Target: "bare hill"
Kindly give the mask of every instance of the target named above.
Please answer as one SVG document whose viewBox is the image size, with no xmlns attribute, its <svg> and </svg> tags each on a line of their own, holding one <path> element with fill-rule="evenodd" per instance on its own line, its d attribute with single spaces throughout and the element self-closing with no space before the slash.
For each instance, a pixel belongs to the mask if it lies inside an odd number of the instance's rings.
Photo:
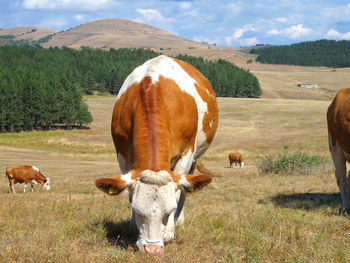
<svg viewBox="0 0 350 263">
<path fill-rule="evenodd" d="M 87 46 L 93 48 L 129 48 L 133 47 L 142 48 L 142 47 L 153 48 L 156 50 L 163 49 L 191 48 L 200 47 L 207 47 L 207 45 L 183 38 L 175 35 L 163 30 L 144 24 L 122 19 L 104 19 L 87 23 L 61 33 L 56 35 L 46 43 L 43 44 L 44 47 L 51 47 L 56 46 L 60 47 L 65 46 L 73 48 L 80 48 L 83 46 Z"/>
<path fill-rule="evenodd" d="M 22 27 L 17 27 L 5 29 L 0 30 L 0 36 L 12 36 L 14 37 L 13 41 L 18 41 L 22 40 L 30 42 L 37 41 L 40 39 L 53 34 L 56 34 L 58 31 L 46 28 L 41 28 L 34 26 L 24 26 Z"/>
</svg>

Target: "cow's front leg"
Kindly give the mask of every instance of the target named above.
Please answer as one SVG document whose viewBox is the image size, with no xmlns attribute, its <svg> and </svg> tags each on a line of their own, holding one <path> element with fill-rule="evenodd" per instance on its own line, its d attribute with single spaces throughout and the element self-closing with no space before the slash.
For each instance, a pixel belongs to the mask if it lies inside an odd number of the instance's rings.
<svg viewBox="0 0 350 263">
<path fill-rule="evenodd" d="M 14 184 L 14 180 L 12 179 L 10 179 L 9 182 L 10 188 L 13 194 L 15 194 Z"/>
<path fill-rule="evenodd" d="M 174 221 L 175 212 L 177 211 L 173 211 L 169 216 L 165 230 L 163 234 L 163 241 L 164 243 L 168 243 L 174 240 L 175 238 L 175 219 Z"/>
<path fill-rule="evenodd" d="M 177 194 L 177 198 L 178 202 L 177 203 L 177 207 L 175 215 L 176 224 L 178 225 L 182 225 L 184 222 L 184 205 L 186 197 L 186 192 L 181 190 L 178 190 L 176 194 Z"/>
<path fill-rule="evenodd" d="M 26 191 L 26 189 L 28 185 L 28 183 L 25 183 L 23 192 L 25 193 Z"/>
</svg>

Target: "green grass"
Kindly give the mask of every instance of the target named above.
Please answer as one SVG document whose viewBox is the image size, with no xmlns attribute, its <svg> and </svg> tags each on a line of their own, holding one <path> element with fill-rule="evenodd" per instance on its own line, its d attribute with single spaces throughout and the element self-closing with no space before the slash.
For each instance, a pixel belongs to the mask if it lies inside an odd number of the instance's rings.
<svg viewBox="0 0 350 263">
<path fill-rule="evenodd" d="M 177 262 L 350 262 L 350 217 L 338 216 L 340 204 L 339 190 L 333 173 L 329 168 L 304 175 L 300 173 L 259 174 L 258 168 L 264 157 L 270 154 L 302 151 L 310 160 L 315 154 L 321 160 L 329 160 L 325 114 L 328 102 L 277 100 L 229 99 L 219 97 L 220 117 L 218 131 L 213 143 L 202 159 L 205 166 L 221 176 L 213 178 L 212 183 L 199 192 L 187 196 L 185 207 L 185 224 L 176 228 L 176 241 L 165 246 L 164 254 L 158 257 L 141 254 L 135 251 L 134 243 L 136 236 L 128 227 L 131 211 L 127 193 L 115 197 L 107 196 L 95 187 L 94 182 L 97 178 L 114 176 L 120 174 L 110 134 L 110 119 L 114 98 L 87 98 L 94 119 L 90 130 L 55 131 L 12 134 L 0 134 L 0 181 L 0 262 L 65 262 Z M 35 185 L 35 192 L 22 193 L 24 185 L 15 185 L 17 194 L 12 196 L 4 172 L 7 166 L 23 163 L 39 166 L 43 173 L 51 179 L 52 189 L 46 192 L 40 185 Z M 246 168 L 230 168 L 227 156 L 231 152 L 242 152 Z"/>
<path fill-rule="evenodd" d="M 332 169 L 332 163 L 327 159 L 323 157 L 316 155 L 310 155 L 299 151 L 292 153 L 277 153 L 265 156 L 264 160 L 260 163 L 259 170 L 265 174 L 269 173 L 280 174 L 304 174 L 302 175 L 323 171 L 321 172 L 325 173 L 326 169 Z"/>
</svg>

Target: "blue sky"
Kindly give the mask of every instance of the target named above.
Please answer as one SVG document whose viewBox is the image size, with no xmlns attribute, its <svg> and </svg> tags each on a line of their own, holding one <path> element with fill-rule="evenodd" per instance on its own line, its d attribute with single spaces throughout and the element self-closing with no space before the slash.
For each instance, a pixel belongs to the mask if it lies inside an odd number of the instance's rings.
<svg viewBox="0 0 350 263">
<path fill-rule="evenodd" d="M 92 21 L 105 18 L 120 18 L 145 23 L 189 39 L 227 46 L 248 46 L 258 44 L 287 44 L 320 39 L 350 39 L 350 1 L 330 0 L 311 0 L 307 1 L 297 0 L 244 0 L 240 1 L 218 0 L 194 0 L 190 1 L 162 0 L 153 0 L 149 1 L 139 0 L 0 0 L 0 28 L 7 28 L 28 25 L 54 29 L 61 31 Z"/>
</svg>

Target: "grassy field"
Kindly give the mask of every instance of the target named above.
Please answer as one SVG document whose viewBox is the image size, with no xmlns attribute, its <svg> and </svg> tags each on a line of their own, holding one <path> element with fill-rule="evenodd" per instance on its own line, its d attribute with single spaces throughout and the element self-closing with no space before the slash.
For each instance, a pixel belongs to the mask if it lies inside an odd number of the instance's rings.
<svg viewBox="0 0 350 263">
<path fill-rule="evenodd" d="M 114 97 L 86 98 L 95 120 L 87 130 L 39 132 L 12 134 L 0 134 L 0 171 L 4 172 L 0 183 L 0 262 L 350 262 L 350 222 L 348 217 L 337 216 L 341 197 L 332 170 L 308 175 L 264 175 L 259 173 L 258 166 L 263 157 L 271 153 L 301 151 L 322 156 L 330 159 L 327 142 L 327 132 L 325 114 L 330 101 L 322 100 L 248 99 L 218 98 L 220 117 L 218 130 L 212 145 L 202 158 L 203 163 L 222 177 L 214 178 L 212 183 L 202 191 L 188 196 L 185 206 L 186 217 L 184 227 L 177 227 L 176 242 L 166 246 L 164 254 L 158 257 L 140 254 L 134 250 L 135 235 L 129 232 L 128 226 L 131 210 L 126 193 L 116 197 L 106 196 L 93 185 L 98 177 L 112 176 L 120 174 L 110 134 L 110 121 Z M 36 186 L 34 193 L 21 193 L 24 185 L 16 185 L 17 195 L 12 195 L 5 177 L 5 167 L 19 164 L 30 164 L 38 166 L 46 176 L 50 177 L 52 184 L 51 192 Z M 230 168 L 227 156 L 229 152 L 241 152 L 246 164 L 244 169 Z"/>
</svg>

